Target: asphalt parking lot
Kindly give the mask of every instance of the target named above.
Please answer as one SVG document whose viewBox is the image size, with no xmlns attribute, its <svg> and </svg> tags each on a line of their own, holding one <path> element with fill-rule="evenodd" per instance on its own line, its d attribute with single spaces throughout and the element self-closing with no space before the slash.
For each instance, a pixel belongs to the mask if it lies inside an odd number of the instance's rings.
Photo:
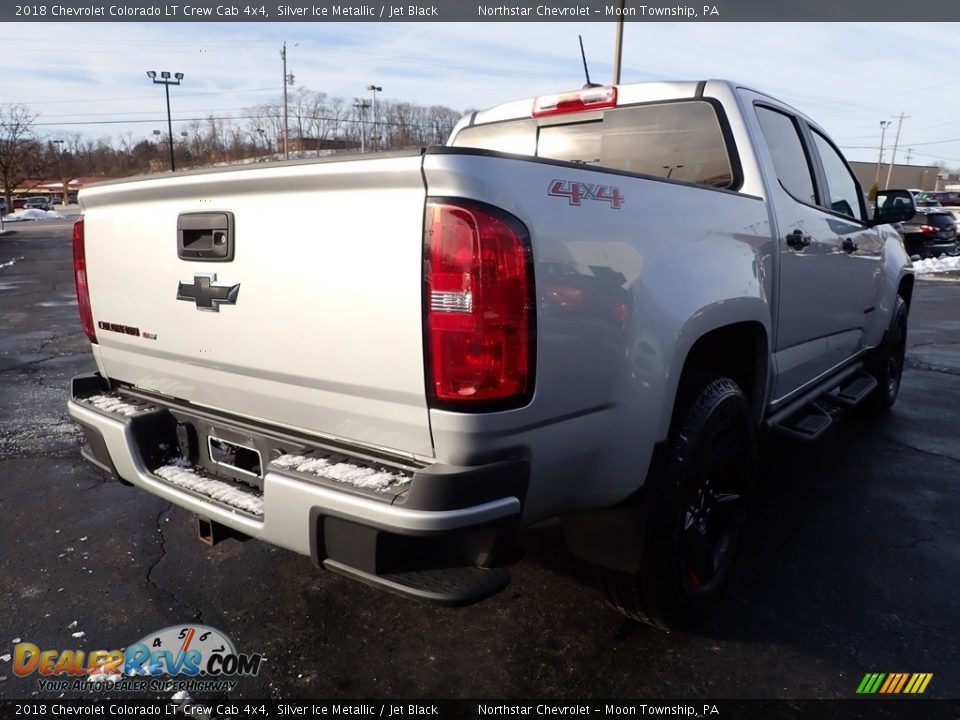
<svg viewBox="0 0 960 720">
<path fill-rule="evenodd" d="M 960 615 L 960 312 L 960 282 L 918 282 L 911 317 L 910 348 L 900 400 L 888 417 L 867 421 L 850 418 L 814 447 L 777 441 L 766 448 L 765 486 L 748 542 L 722 613 L 696 632 L 666 634 L 623 621 L 605 607 L 584 568 L 564 554 L 557 525 L 546 523 L 526 532 L 527 554 L 513 567 L 513 584 L 492 600 L 461 610 L 415 604 L 314 568 L 308 559 L 261 543 L 228 541 L 209 548 L 198 543 L 192 516 L 150 495 L 106 479 L 79 457 L 80 433 L 65 415 L 69 378 L 94 368 L 77 317 L 71 267 L 69 221 L 18 224 L 0 246 L 0 698 L 28 698 L 38 692 L 36 678 L 15 677 L 8 657 L 17 638 L 44 648 L 118 648 L 166 626 L 195 621 L 221 629 L 243 650 L 267 655 L 265 669 L 240 684 L 234 698 L 459 698 L 851 698 L 866 672 L 933 672 L 926 696 L 960 699 L 960 655 L 956 641 Z"/>
</svg>

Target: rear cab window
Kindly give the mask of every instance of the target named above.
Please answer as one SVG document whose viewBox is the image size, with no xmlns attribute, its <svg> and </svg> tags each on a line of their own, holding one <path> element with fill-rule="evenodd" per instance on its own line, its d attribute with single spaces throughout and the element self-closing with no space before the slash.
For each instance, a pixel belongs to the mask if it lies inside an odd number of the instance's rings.
<svg viewBox="0 0 960 720">
<path fill-rule="evenodd" d="M 715 188 L 738 189 L 740 182 L 737 161 L 724 134 L 724 122 L 713 104 L 705 100 L 682 100 L 614 108 L 603 112 L 599 119 L 594 112 L 587 121 L 573 113 L 560 121 L 555 117 L 539 122 L 533 119 L 520 119 L 463 128 L 452 141 L 453 147 L 469 147 L 520 154 L 688 182 Z"/>
</svg>

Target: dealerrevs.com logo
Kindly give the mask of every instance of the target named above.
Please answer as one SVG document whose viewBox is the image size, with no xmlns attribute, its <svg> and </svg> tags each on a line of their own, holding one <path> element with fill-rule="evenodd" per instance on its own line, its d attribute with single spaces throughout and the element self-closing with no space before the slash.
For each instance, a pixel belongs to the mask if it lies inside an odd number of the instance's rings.
<svg viewBox="0 0 960 720">
<path fill-rule="evenodd" d="M 18 643 L 14 649 L 13 672 L 21 678 L 37 673 L 41 691 L 96 690 L 135 692 L 180 690 L 193 691 L 230 691 L 236 688 L 239 678 L 256 676 L 264 659 L 262 655 L 239 653 L 231 639 L 215 628 L 201 625 L 170 626 L 146 636 L 123 649 L 86 651 L 77 649 L 40 649 L 37 645 L 27 642 Z"/>
</svg>

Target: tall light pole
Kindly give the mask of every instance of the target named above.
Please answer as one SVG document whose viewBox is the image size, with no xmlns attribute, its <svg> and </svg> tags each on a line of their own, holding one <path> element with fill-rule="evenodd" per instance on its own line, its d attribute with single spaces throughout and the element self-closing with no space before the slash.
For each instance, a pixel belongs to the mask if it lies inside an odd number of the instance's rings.
<svg viewBox="0 0 960 720">
<path fill-rule="evenodd" d="M 147 71 L 148 77 L 152 80 L 154 84 L 161 84 L 165 86 L 168 127 L 168 135 L 170 162 L 171 171 L 175 170 L 174 148 L 172 130 L 172 125 L 169 89 L 170 85 L 180 85 L 185 74 L 177 72 L 173 74 L 173 79 L 171 79 L 171 73 L 167 71 L 161 71 L 159 80 L 156 71 Z"/>
<path fill-rule="evenodd" d="M 65 207 L 68 203 L 68 196 L 65 177 L 64 178 L 63 165 L 63 146 L 65 141 L 61 139 L 56 139 L 51 141 L 58 146 L 59 166 L 62 196 L 62 203 Z"/>
<path fill-rule="evenodd" d="M 288 101 L 288 85 L 294 85 L 294 75 L 287 72 L 287 49 L 286 42 L 284 42 L 280 53 L 283 61 L 283 82 L 284 104 L 284 138 L 283 145 L 284 159 L 289 159 L 289 146 L 288 142 L 289 126 Z"/>
<path fill-rule="evenodd" d="M 883 154 L 885 130 L 893 121 L 880 121 L 881 131 L 881 140 L 876 172 L 875 184 L 879 187 L 880 172 Z"/>
<path fill-rule="evenodd" d="M 364 116 L 364 111 L 371 106 L 369 102 L 360 98 L 354 98 L 353 106 L 358 112 L 361 140 L 361 153 L 365 153 L 365 139 Z"/>
<path fill-rule="evenodd" d="M 372 92 L 373 100 L 373 137 L 376 144 L 376 150 L 379 150 L 378 116 L 377 115 L 377 93 L 382 91 L 382 87 L 371 84 L 366 89 Z"/>
</svg>

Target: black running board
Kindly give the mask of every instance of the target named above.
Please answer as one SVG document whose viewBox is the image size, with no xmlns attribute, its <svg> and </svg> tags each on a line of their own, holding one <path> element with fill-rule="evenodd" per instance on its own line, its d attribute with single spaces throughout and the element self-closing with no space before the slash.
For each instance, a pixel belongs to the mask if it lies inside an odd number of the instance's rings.
<svg viewBox="0 0 960 720">
<path fill-rule="evenodd" d="M 392 573 L 380 575 L 365 572 L 328 558 L 322 561 L 322 565 L 327 569 L 396 594 L 427 602 L 451 606 L 464 606 L 484 600 L 505 588 L 510 583 L 510 574 L 505 568 L 456 567 Z"/>
<path fill-rule="evenodd" d="M 840 384 L 832 391 L 821 396 L 827 401 L 843 408 L 851 408 L 860 404 L 878 387 L 878 381 L 863 370 L 845 382 Z"/>
<path fill-rule="evenodd" d="M 853 408 L 867 399 L 877 386 L 877 380 L 864 370 L 862 364 L 856 364 L 846 369 L 776 412 L 766 421 L 766 425 L 777 432 L 797 440 L 806 441 L 813 441 L 819 438 L 832 426 L 834 417 L 839 411 Z"/>
</svg>

